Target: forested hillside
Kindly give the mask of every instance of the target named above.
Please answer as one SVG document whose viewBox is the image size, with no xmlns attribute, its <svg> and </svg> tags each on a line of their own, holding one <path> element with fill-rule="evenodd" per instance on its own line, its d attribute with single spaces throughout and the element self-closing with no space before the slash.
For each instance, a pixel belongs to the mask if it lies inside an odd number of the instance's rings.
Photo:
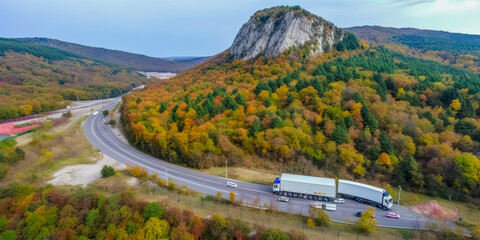
<svg viewBox="0 0 480 240">
<path fill-rule="evenodd" d="M 105 48 L 91 47 L 73 43 L 66 42 L 54 39 L 44 38 L 20 38 L 13 40 L 25 43 L 48 46 L 71 52 L 90 59 L 111 63 L 118 65 L 122 67 L 139 71 L 166 72 L 179 72 L 198 64 L 209 58 L 210 57 L 185 57 L 166 59 L 151 57 L 139 54 L 130 53 L 122 51 L 106 49 Z"/>
<path fill-rule="evenodd" d="M 381 45 L 399 53 L 410 56 L 439 62 L 445 65 L 448 65 L 478 73 L 480 70 L 480 35 L 463 34 L 459 33 L 453 33 L 442 31 L 425 30 L 410 28 L 395 28 L 375 26 L 364 26 L 360 27 L 355 27 L 347 28 L 347 30 L 353 32 L 359 37 L 377 45 Z"/>
<path fill-rule="evenodd" d="M 72 100 L 84 100 L 117 96 L 139 85 L 146 83 L 148 79 L 133 71 L 123 69 L 117 66 L 86 59 L 73 53 L 45 46 L 41 46 L 2 39 L 0 43 L 0 120 L 49 111 L 64 107 Z"/>
<path fill-rule="evenodd" d="M 480 198 L 480 162 L 477 156 L 480 138 L 480 120 L 477 116 L 480 104 L 480 75 L 465 70 L 400 54 L 383 47 L 371 47 L 363 41 L 357 50 L 335 51 L 310 58 L 303 54 L 302 48 L 292 48 L 276 58 L 259 57 L 251 60 L 235 60 L 226 52 L 165 82 L 148 85 L 144 90 L 124 96 L 123 119 L 131 144 L 162 159 L 196 168 L 205 168 L 224 165 L 227 158 L 229 165 L 274 168 L 296 173 L 313 174 L 320 168 L 326 177 L 340 176 L 347 179 L 395 184 L 414 191 L 461 200 Z"/>
</svg>

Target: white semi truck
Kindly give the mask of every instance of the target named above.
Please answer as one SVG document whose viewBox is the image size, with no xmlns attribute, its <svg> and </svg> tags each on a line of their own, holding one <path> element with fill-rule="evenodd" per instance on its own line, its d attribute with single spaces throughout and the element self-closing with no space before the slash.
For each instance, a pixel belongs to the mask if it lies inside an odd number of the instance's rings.
<svg viewBox="0 0 480 240">
<path fill-rule="evenodd" d="M 338 179 L 338 188 L 337 193 L 341 196 L 349 198 L 354 199 L 359 202 L 368 204 L 377 207 L 385 209 L 389 209 L 393 206 L 393 202 L 392 198 L 386 190 L 373 186 L 361 183 L 346 180 Z"/>
<path fill-rule="evenodd" d="M 273 187 L 273 193 L 285 196 L 322 201 L 333 201 L 337 195 L 340 196 L 353 199 L 359 202 L 364 203 L 384 209 L 390 209 L 393 205 L 392 198 L 386 190 L 369 185 L 351 181 L 339 179 L 337 185 L 335 179 L 298 175 L 283 173 L 281 177 L 274 180 Z"/>
<path fill-rule="evenodd" d="M 281 178 L 276 178 L 273 185 L 273 192 L 277 194 L 290 197 L 294 197 L 314 200 L 333 201 L 336 195 L 336 190 L 335 179 L 308 176 L 289 174 L 283 173 Z"/>
</svg>

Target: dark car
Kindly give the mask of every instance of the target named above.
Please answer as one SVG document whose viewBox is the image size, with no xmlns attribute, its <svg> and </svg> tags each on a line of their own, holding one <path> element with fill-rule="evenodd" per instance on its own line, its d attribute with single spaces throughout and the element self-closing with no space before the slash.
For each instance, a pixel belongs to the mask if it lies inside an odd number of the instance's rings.
<svg viewBox="0 0 480 240">
<path fill-rule="evenodd" d="M 356 213 L 356 215 L 357 217 L 361 217 L 363 212 L 360 211 Z M 376 218 L 375 214 L 374 216 L 373 214 L 372 218 Z"/>
</svg>

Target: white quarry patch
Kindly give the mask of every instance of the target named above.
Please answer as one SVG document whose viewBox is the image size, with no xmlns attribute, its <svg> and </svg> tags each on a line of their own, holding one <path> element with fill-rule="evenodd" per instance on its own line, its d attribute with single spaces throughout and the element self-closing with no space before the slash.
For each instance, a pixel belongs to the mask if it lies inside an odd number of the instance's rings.
<svg viewBox="0 0 480 240">
<path fill-rule="evenodd" d="M 81 185 L 84 187 L 89 183 L 101 177 L 101 170 L 105 164 L 111 166 L 117 170 L 121 170 L 126 168 L 126 165 L 122 163 L 116 161 L 112 158 L 108 156 L 103 154 L 101 159 L 94 164 L 83 164 L 68 166 L 66 166 L 59 170 L 53 175 L 53 179 L 49 180 L 48 183 L 55 185 Z"/>
<path fill-rule="evenodd" d="M 137 185 L 139 181 L 138 178 L 132 177 L 130 178 L 126 181 L 126 184 L 129 186 L 135 186 Z"/>
</svg>

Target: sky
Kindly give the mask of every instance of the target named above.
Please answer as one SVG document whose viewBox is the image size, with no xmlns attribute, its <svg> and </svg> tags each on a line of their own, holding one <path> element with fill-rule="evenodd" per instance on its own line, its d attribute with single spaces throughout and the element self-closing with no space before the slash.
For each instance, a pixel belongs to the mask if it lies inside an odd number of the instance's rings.
<svg viewBox="0 0 480 240">
<path fill-rule="evenodd" d="M 255 11 L 278 5 L 298 5 L 342 27 L 373 25 L 392 27 L 408 27 L 474 34 L 480 34 L 480 0 L 302 0 L 173 0 L 0 0 L 0 37 L 47 37 L 89 46 L 100 47 L 142 54 L 155 57 L 192 56 L 210 56 L 229 48 L 238 31 Z"/>
</svg>

